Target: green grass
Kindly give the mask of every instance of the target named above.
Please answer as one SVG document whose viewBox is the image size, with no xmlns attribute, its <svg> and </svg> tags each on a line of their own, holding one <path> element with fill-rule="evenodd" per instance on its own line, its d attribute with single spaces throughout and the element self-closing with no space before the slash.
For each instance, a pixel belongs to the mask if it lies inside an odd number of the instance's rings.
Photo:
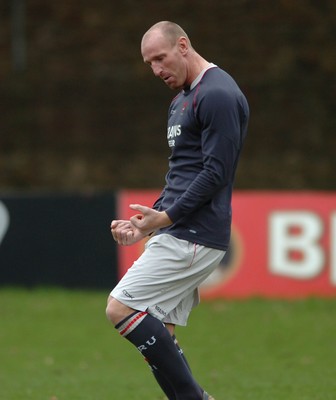
<svg viewBox="0 0 336 400">
<path fill-rule="evenodd" d="M 105 308 L 106 294 L 101 292 L 70 291 L 55 289 L 24 290 L 16 289 L 0 289 L 0 400 L 106 400 L 110 399 L 145 400 L 160 400 L 164 398 L 141 356 L 127 341 L 121 338 L 105 319 Z M 227 301 L 203 302 L 192 314 L 188 327 L 177 329 L 177 335 L 193 370 L 194 374 L 201 384 L 219 400 L 333 400 L 336 395 L 336 300 L 312 299 L 294 302 L 253 299 L 244 301 Z"/>
</svg>

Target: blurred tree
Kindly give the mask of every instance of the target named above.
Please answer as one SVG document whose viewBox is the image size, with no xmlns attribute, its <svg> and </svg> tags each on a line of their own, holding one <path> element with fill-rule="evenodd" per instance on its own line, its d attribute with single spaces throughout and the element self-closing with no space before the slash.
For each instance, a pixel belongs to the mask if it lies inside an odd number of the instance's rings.
<svg viewBox="0 0 336 400">
<path fill-rule="evenodd" d="M 11 0 L 11 24 L 12 30 L 11 34 L 12 42 L 12 64 L 14 71 L 20 72 L 25 70 L 26 66 L 26 52 L 25 29 L 25 0 Z"/>
<path fill-rule="evenodd" d="M 172 0 L 168 3 L 128 0 L 122 2 L 78 0 L 51 2 L 36 0 L 25 2 L 26 21 L 20 25 L 26 36 L 26 46 L 27 63 L 21 62 L 20 73 L 12 70 L 10 52 L 12 11 L 16 2 L 22 8 L 24 0 L 0 2 L 0 74 L 1 78 L 0 161 L 0 189 L 112 189 L 120 187 L 162 187 L 169 152 L 165 139 L 167 107 L 174 94 L 155 78 L 142 61 L 139 46 L 142 35 L 153 23 L 163 19 L 173 20 L 185 27 L 198 51 L 233 75 L 248 97 L 251 109 L 251 123 L 236 182 L 238 188 L 269 189 L 306 189 L 335 190 L 336 184 L 333 171 L 336 167 L 335 147 L 336 107 L 336 3 L 332 0 L 273 0 L 207 0 Z"/>
</svg>

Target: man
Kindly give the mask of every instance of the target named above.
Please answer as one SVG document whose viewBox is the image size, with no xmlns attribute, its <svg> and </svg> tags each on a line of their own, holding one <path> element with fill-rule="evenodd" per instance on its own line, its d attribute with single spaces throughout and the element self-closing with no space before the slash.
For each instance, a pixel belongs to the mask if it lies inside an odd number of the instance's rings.
<svg viewBox="0 0 336 400">
<path fill-rule="evenodd" d="M 187 35 L 181 27 L 169 21 L 162 21 L 151 27 L 142 38 L 141 50 L 144 61 L 151 67 L 154 75 L 162 79 L 169 88 L 180 90 L 179 94 L 173 99 L 169 111 L 167 137 L 171 152 L 165 188 L 152 208 L 137 204 L 129 205 L 137 213 L 128 220 L 114 220 L 111 224 L 112 237 L 121 245 L 130 245 L 150 235 L 144 252 L 128 271 L 110 294 L 106 311 L 108 317 L 120 334 L 136 346 L 149 364 L 157 381 L 169 400 L 213 399 L 196 381 L 174 335 L 175 325 L 186 325 L 190 310 L 199 303 L 198 287 L 218 265 L 229 245 L 231 225 L 231 197 L 235 172 L 247 127 L 249 112 L 247 101 L 234 80 L 224 71 L 207 61 L 194 50 Z"/>
</svg>

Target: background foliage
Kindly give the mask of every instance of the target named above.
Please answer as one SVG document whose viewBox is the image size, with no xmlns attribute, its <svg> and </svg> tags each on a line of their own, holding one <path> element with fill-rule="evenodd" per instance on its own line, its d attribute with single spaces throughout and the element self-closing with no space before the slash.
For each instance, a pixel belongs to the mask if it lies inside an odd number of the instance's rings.
<svg viewBox="0 0 336 400">
<path fill-rule="evenodd" d="M 83 189 L 150 188 L 163 186 L 169 153 L 166 142 L 166 114 L 169 103 L 174 94 L 152 75 L 141 59 L 139 44 L 143 33 L 156 21 L 167 19 L 180 23 L 189 34 L 195 48 L 209 60 L 224 68 L 234 76 L 248 97 L 251 109 L 251 123 L 235 186 L 244 189 L 335 189 L 336 107 L 336 3 L 332 0 L 184 0 L 164 2 L 145 0 L 106 1 L 71 0 L 52 2 L 37 0 L 23 0 L 25 7 L 26 69 L 19 71 L 14 69 L 11 54 L 12 23 L 11 14 L 14 1 L 0 2 L 0 111 L 0 189 Z"/>
</svg>

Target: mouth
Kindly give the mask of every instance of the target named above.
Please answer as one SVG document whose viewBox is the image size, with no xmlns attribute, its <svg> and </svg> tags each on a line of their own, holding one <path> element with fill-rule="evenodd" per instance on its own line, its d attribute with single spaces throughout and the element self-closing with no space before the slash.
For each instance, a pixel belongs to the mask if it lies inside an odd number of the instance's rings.
<svg viewBox="0 0 336 400">
<path fill-rule="evenodd" d="M 170 83 L 168 82 L 172 80 L 172 76 L 167 76 L 163 78 L 164 82 L 167 84 L 168 84 Z"/>
<path fill-rule="evenodd" d="M 162 77 L 162 79 L 167 86 L 172 89 L 176 89 L 178 88 L 176 80 L 174 76 L 172 75 L 168 75 L 170 76 L 166 76 Z"/>
</svg>

